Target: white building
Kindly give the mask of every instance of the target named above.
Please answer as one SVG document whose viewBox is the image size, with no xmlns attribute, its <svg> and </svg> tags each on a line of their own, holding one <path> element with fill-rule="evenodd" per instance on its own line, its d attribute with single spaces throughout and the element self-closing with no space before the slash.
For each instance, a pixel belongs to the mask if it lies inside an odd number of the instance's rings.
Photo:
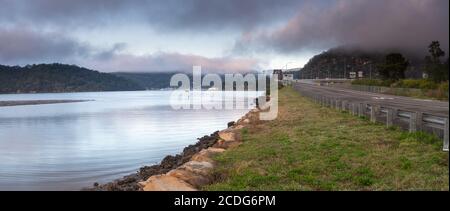
<svg viewBox="0 0 450 211">
<path fill-rule="evenodd" d="M 282 84 L 286 86 L 289 85 L 291 85 L 294 80 L 294 75 L 291 73 L 283 73 L 283 75 Z"/>
<path fill-rule="evenodd" d="M 291 73 L 283 73 L 283 80 L 292 81 L 294 79 L 294 75 Z"/>
</svg>

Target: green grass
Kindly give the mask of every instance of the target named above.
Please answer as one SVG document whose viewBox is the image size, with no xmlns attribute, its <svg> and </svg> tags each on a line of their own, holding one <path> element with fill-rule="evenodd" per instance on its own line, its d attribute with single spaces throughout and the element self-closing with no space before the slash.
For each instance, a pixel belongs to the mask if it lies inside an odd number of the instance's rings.
<svg viewBox="0 0 450 211">
<path fill-rule="evenodd" d="M 216 179 L 214 184 L 204 187 L 205 190 L 449 190 L 448 153 L 441 152 L 442 142 L 433 136 L 423 133 L 409 133 L 401 131 L 394 127 L 388 128 L 351 115 L 320 106 L 299 95 L 289 87 L 280 90 L 279 98 L 280 102 L 279 113 L 277 120 L 259 123 L 241 131 L 244 143 L 237 148 L 229 150 L 215 158 L 219 166 L 213 171 Z"/>
</svg>

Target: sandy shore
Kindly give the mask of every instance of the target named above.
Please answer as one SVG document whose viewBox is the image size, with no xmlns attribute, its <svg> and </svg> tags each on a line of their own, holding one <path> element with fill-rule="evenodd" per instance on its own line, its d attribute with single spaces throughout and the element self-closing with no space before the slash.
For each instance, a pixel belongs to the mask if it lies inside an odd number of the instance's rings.
<svg viewBox="0 0 450 211">
<path fill-rule="evenodd" d="M 27 100 L 25 101 L 0 101 L 0 107 L 9 106 L 29 105 L 50 104 L 63 103 L 84 102 L 87 101 L 92 101 L 90 100 Z"/>
</svg>

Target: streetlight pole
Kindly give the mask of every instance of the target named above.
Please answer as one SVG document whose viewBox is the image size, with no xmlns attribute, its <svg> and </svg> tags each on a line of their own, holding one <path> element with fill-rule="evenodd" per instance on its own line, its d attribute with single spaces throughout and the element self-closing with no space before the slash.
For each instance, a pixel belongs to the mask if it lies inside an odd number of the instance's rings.
<svg viewBox="0 0 450 211">
<path fill-rule="evenodd" d="M 285 65 L 285 71 L 287 71 L 288 64 L 292 63 L 294 62 L 287 62 Z"/>
</svg>

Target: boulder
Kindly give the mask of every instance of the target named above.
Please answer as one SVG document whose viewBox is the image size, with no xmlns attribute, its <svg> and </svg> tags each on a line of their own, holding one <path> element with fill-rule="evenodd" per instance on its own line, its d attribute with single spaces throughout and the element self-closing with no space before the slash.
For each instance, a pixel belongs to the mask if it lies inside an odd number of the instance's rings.
<svg viewBox="0 0 450 211">
<path fill-rule="evenodd" d="M 234 126 L 235 124 L 235 122 L 233 121 L 229 122 L 228 122 L 227 126 L 228 128 Z"/>
<path fill-rule="evenodd" d="M 196 190 L 193 186 L 182 180 L 176 177 L 171 176 L 164 174 L 163 175 L 159 175 L 151 176 L 144 184 L 140 184 L 145 185 L 143 188 L 144 191 L 196 191 Z"/>
<path fill-rule="evenodd" d="M 204 161 L 213 163 L 212 157 L 225 151 L 223 148 L 217 148 L 211 147 L 207 149 L 204 149 L 198 153 L 194 155 L 191 159 L 193 161 L 203 162 Z"/>
<path fill-rule="evenodd" d="M 189 171 L 193 173 L 198 174 L 204 176 L 209 176 L 211 171 L 213 167 L 213 164 L 209 162 L 203 161 L 202 162 L 196 161 L 189 161 L 178 168 L 178 170 L 182 170 Z"/>
<path fill-rule="evenodd" d="M 213 145 L 214 148 L 218 148 L 227 149 L 234 148 L 240 145 L 242 143 L 238 141 L 230 141 L 218 140 L 215 145 Z"/>
<path fill-rule="evenodd" d="M 236 141 L 236 134 L 234 130 L 228 129 L 226 129 L 219 132 L 219 138 L 225 141 Z"/>
<path fill-rule="evenodd" d="M 206 176 L 197 174 L 193 172 L 181 169 L 174 169 L 167 173 L 168 176 L 171 176 L 179 179 L 193 186 L 193 187 L 197 187 L 197 188 L 208 184 L 212 181 L 211 178 Z"/>
</svg>

